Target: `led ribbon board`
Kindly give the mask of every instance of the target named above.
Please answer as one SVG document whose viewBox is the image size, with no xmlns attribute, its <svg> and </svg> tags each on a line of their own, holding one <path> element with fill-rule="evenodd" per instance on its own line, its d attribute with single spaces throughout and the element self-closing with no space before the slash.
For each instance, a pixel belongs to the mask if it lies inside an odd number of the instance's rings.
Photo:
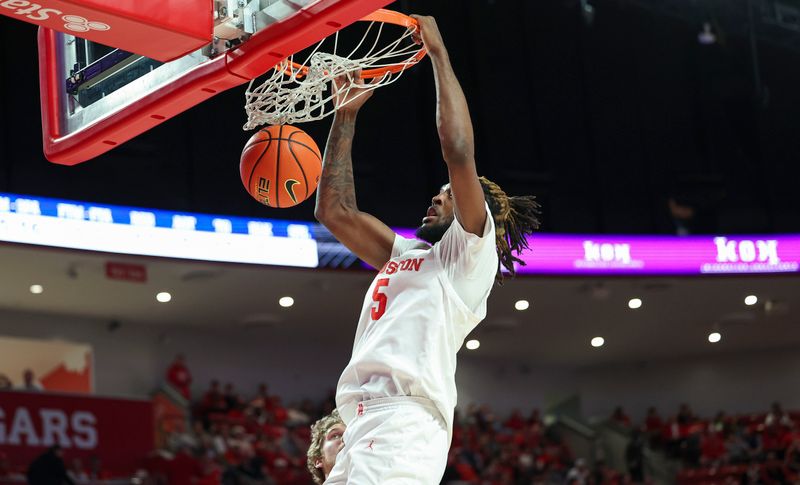
<svg viewBox="0 0 800 485">
<path fill-rule="evenodd" d="M 315 268 L 320 267 L 340 268 L 365 267 L 319 224 L 270 219 L 253 219 L 116 206 L 0 193 L 0 241 L 115 253 L 197 260 Z M 520 274 L 545 275 L 628 275 L 643 276 L 676 275 L 796 273 L 800 271 L 800 235 L 691 236 L 568 235 L 536 234 L 530 242 L 531 248 L 520 256 L 527 265 L 517 267 Z M 413 237 L 414 229 L 394 229 L 404 237 Z"/>
<path fill-rule="evenodd" d="M 517 267 L 519 274 L 570 275 L 670 275 L 781 273 L 797 273 L 800 269 L 800 235 L 734 236 L 695 236 L 683 237 L 671 236 L 589 235 L 569 235 L 537 234 L 530 240 L 530 249 L 520 257 L 527 265 Z M 398 233 L 406 237 L 413 237 L 413 230 L 397 229 Z"/>
<path fill-rule="evenodd" d="M 312 235 L 313 224 L 279 220 L 260 220 L 106 205 L 0 193 L 0 241 L 115 253 L 197 260 L 316 268 L 318 264 L 317 244 Z"/>
</svg>

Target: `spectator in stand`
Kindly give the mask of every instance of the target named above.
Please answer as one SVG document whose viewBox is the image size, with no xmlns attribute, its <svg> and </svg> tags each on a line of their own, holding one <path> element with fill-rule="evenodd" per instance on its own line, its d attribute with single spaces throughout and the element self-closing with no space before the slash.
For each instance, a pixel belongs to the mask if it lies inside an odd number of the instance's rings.
<svg viewBox="0 0 800 485">
<path fill-rule="evenodd" d="M 631 427 L 631 421 L 630 417 L 626 414 L 621 406 L 617 406 L 611 416 L 611 421 L 617 425 L 629 428 Z"/>
<path fill-rule="evenodd" d="M 510 430 L 518 431 L 523 429 L 526 424 L 521 412 L 519 409 L 514 409 L 509 417 L 503 424 L 504 427 Z"/>
<path fill-rule="evenodd" d="M 206 415 L 216 413 L 225 413 L 227 409 L 225 400 L 220 388 L 220 384 L 218 380 L 212 380 L 209 388 L 203 396 L 201 403 L 202 412 Z"/>
<path fill-rule="evenodd" d="M 476 418 L 477 424 L 481 432 L 488 432 L 494 430 L 495 416 L 488 405 L 485 404 L 480 406 L 475 416 Z"/>
<path fill-rule="evenodd" d="M 663 438 L 664 422 L 655 407 L 652 406 L 648 408 L 644 426 L 644 430 L 648 437 L 650 445 L 654 447 L 660 447 L 663 443 Z"/>
<path fill-rule="evenodd" d="M 233 383 L 228 382 L 225 385 L 223 393 L 223 398 L 225 403 L 225 407 L 226 411 L 234 410 L 238 408 L 240 401 L 239 395 L 235 392 Z"/>
<path fill-rule="evenodd" d="M 626 448 L 626 453 L 625 453 L 627 468 L 633 482 L 636 483 L 644 483 L 644 451 L 645 441 L 642 432 L 638 429 L 634 429 L 630 440 Z"/>
<path fill-rule="evenodd" d="M 779 425 L 777 420 L 773 420 L 771 424 L 765 428 L 761 436 L 761 446 L 763 455 L 774 454 L 777 459 L 783 459 L 785 450 L 788 446 L 788 442 L 787 435 L 790 435 L 786 427 Z"/>
<path fill-rule="evenodd" d="M 235 467 L 228 468 L 222 477 L 222 485 L 274 485 L 275 481 L 269 476 L 264 473 L 264 466 L 263 459 L 257 455 L 251 457 L 247 457 L 239 464 Z"/>
<path fill-rule="evenodd" d="M 4 452 L 0 452 L 0 479 L 9 478 L 11 477 L 12 473 L 11 467 L 7 456 Z"/>
<path fill-rule="evenodd" d="M 304 426 L 308 426 L 310 423 L 312 414 L 308 412 L 304 411 L 306 403 L 305 401 L 297 406 L 297 404 L 291 405 L 286 409 L 287 417 L 286 425 L 289 427 Z"/>
<path fill-rule="evenodd" d="M 23 373 L 23 383 L 21 387 L 22 390 L 31 392 L 42 391 L 44 390 L 44 387 L 39 383 L 31 369 L 26 369 Z"/>
<path fill-rule="evenodd" d="M 664 424 L 663 420 L 658 412 L 656 407 L 652 406 L 648 408 L 645 420 L 645 431 L 648 433 L 656 432 L 660 432 L 660 431 Z"/>
<path fill-rule="evenodd" d="M 519 454 L 516 473 L 517 477 L 515 483 L 521 485 L 528 485 L 534 482 L 536 476 L 535 459 L 533 453 L 526 451 Z"/>
<path fill-rule="evenodd" d="M 89 472 L 88 472 L 90 484 L 98 484 L 111 478 L 111 474 L 107 471 L 103 469 L 101 459 L 96 455 L 91 455 L 89 462 Z"/>
<path fill-rule="evenodd" d="M 13 384 L 9 378 L 4 374 L 0 373 L 0 391 L 5 390 L 12 390 L 13 388 Z"/>
<path fill-rule="evenodd" d="M 248 405 L 249 407 L 256 408 L 264 410 L 269 410 L 271 403 L 271 399 L 268 392 L 268 387 L 266 383 L 261 383 L 255 396 Z"/>
<path fill-rule="evenodd" d="M 34 460 L 29 466 L 26 474 L 29 485 L 74 485 L 73 480 L 69 477 L 63 458 L 63 452 L 60 446 L 54 445 Z"/>
<path fill-rule="evenodd" d="M 167 446 L 170 451 L 175 452 L 181 449 L 187 449 L 194 450 L 199 447 L 199 436 L 193 431 L 187 431 L 185 421 L 181 420 L 175 422 L 174 428 L 167 438 Z"/>
<path fill-rule="evenodd" d="M 606 464 L 604 460 L 597 460 L 597 461 L 591 475 L 591 481 L 592 485 L 608 485 L 620 483 L 621 478 L 619 473 L 616 472 Z"/>
<path fill-rule="evenodd" d="M 82 462 L 79 458 L 74 458 L 71 463 L 70 469 L 66 471 L 74 483 L 88 483 L 89 479 L 89 475 L 84 468 Z"/>
<path fill-rule="evenodd" d="M 566 478 L 568 485 L 585 485 L 589 483 L 590 473 L 585 461 L 583 458 L 578 458 L 575 462 L 573 467 L 568 471 Z"/>
<path fill-rule="evenodd" d="M 725 441 L 722 437 L 722 432 L 717 432 L 712 429 L 705 432 L 701 440 L 701 453 L 700 464 L 707 467 L 712 466 L 719 466 L 723 464 L 727 461 L 726 456 L 726 450 Z"/>
<path fill-rule="evenodd" d="M 271 400 L 272 402 L 272 412 L 273 420 L 276 425 L 283 426 L 288 419 L 288 414 L 287 409 L 283 407 L 282 400 L 279 396 L 272 396 Z"/>
<path fill-rule="evenodd" d="M 307 468 L 311 474 L 314 482 L 320 485 L 324 482 L 335 464 L 338 453 L 344 446 L 343 437 L 345 430 L 345 425 L 338 413 L 335 409 L 331 414 L 317 421 L 312 427 L 311 442 L 307 452 Z"/>
<path fill-rule="evenodd" d="M 676 417 L 679 426 L 685 426 L 687 427 L 694 423 L 695 418 L 688 404 L 684 403 L 680 405 L 679 411 Z"/>
<path fill-rule="evenodd" d="M 791 427 L 793 424 L 790 415 L 782 409 L 782 405 L 777 401 L 772 403 L 770 412 L 766 416 L 764 425 L 768 427 L 773 425 L 777 425 Z"/>
<path fill-rule="evenodd" d="M 729 421 L 726 416 L 724 411 L 718 411 L 718 412 L 712 421 L 709 425 L 709 431 L 716 433 L 723 433 L 729 430 Z"/>
<path fill-rule="evenodd" d="M 795 483 L 800 479 L 800 438 L 796 438 L 786 451 L 785 456 L 785 467 L 788 479 Z"/>
<path fill-rule="evenodd" d="M 733 431 L 728 433 L 724 443 L 725 451 L 725 455 L 729 464 L 736 465 L 748 463 L 752 458 L 747 442 L 742 437 L 738 431 Z"/>
<path fill-rule="evenodd" d="M 783 465 L 783 461 L 778 458 L 775 453 L 771 452 L 767 454 L 765 462 L 761 470 L 761 483 L 766 485 L 779 484 L 788 484 Z"/>
<path fill-rule="evenodd" d="M 187 401 L 191 399 L 191 390 L 192 376 L 185 363 L 185 358 L 184 354 L 177 354 L 174 361 L 167 370 L 167 382 L 183 396 Z"/>
<path fill-rule="evenodd" d="M 226 456 L 228 453 L 228 444 L 230 436 L 230 426 L 226 423 L 212 423 L 210 429 L 210 433 L 212 437 L 212 447 L 218 456 Z"/>
</svg>

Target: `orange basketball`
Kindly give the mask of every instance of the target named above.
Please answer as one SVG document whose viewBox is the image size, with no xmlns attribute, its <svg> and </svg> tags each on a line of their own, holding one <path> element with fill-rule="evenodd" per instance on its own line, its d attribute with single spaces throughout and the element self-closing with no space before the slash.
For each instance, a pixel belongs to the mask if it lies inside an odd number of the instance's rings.
<svg viewBox="0 0 800 485">
<path fill-rule="evenodd" d="M 317 145 L 311 137 L 299 128 L 289 125 L 278 125 L 261 129 L 249 139 L 241 155 L 240 162 L 240 175 L 243 183 L 250 195 L 263 204 L 274 208 L 284 208 L 296 205 L 310 197 L 317 188 L 322 166 L 320 151 Z"/>
</svg>

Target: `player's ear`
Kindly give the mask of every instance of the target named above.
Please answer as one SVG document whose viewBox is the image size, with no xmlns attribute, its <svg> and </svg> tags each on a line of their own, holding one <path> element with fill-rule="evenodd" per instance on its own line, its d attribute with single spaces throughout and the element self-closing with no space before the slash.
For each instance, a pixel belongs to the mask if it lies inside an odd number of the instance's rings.
<svg viewBox="0 0 800 485">
<path fill-rule="evenodd" d="M 315 468 L 320 469 L 323 467 L 323 463 L 321 459 L 317 459 L 314 464 Z"/>
</svg>

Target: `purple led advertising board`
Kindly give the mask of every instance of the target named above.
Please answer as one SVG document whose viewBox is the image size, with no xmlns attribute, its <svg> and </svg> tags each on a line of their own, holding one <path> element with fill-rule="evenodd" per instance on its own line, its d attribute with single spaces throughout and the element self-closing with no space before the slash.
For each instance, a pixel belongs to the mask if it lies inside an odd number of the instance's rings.
<svg viewBox="0 0 800 485">
<path fill-rule="evenodd" d="M 534 236 L 530 242 L 530 249 L 520 257 L 527 264 L 518 268 L 519 274 L 600 275 L 684 275 L 719 274 L 797 273 L 800 269 L 800 235 L 736 236 L 662 236 L 564 235 L 543 234 Z M 413 237 L 414 230 L 398 229 L 398 233 L 406 237 Z"/>
</svg>

